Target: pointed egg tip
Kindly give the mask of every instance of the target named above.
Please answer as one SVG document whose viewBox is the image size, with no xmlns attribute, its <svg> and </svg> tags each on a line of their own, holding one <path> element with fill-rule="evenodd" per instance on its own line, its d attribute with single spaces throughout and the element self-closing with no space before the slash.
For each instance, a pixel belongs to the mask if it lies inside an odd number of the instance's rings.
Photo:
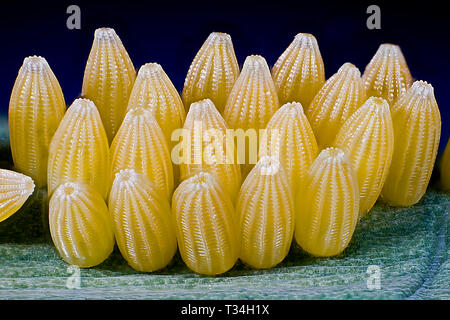
<svg viewBox="0 0 450 320">
<path fill-rule="evenodd" d="M 245 60 L 243 67 L 242 72 L 249 71 L 256 71 L 268 69 L 268 66 L 265 58 L 260 55 L 248 55 Z"/>
<path fill-rule="evenodd" d="M 329 147 L 327 148 L 322 150 L 319 154 L 317 158 L 321 160 L 325 160 L 331 163 L 340 163 L 348 161 L 348 160 L 343 150 L 339 148 L 333 147 Z"/>
<path fill-rule="evenodd" d="M 77 196 L 79 193 L 80 184 L 73 182 L 68 182 L 61 184 L 54 192 L 52 196 L 52 197 L 59 198 L 71 199 Z"/>
<path fill-rule="evenodd" d="M 377 107 L 377 110 L 380 111 L 385 112 L 389 111 L 389 103 L 383 98 L 375 96 L 370 96 L 366 101 L 361 108 L 365 106 L 364 105 L 369 105 Z"/>
<path fill-rule="evenodd" d="M 432 85 L 425 81 L 419 80 L 413 83 L 410 89 L 415 95 L 420 96 L 425 99 L 433 98 L 434 96 L 434 89 Z"/>
<path fill-rule="evenodd" d="M 288 102 L 281 106 L 278 111 L 283 112 L 290 115 L 294 116 L 296 115 L 300 115 L 304 114 L 304 109 L 301 103 L 300 102 L 292 101 L 293 102 Z"/>
<path fill-rule="evenodd" d="M 32 73 L 40 73 L 48 69 L 49 67 L 48 63 L 44 57 L 40 56 L 32 55 L 34 56 L 29 56 L 25 58 L 24 59 L 22 67 L 25 71 Z"/>
<path fill-rule="evenodd" d="M 317 40 L 314 35 L 313 35 L 310 33 L 298 33 L 294 38 L 293 43 L 298 46 L 313 47 L 317 45 Z"/>
<path fill-rule="evenodd" d="M 97 110 L 97 108 L 94 102 L 91 100 L 87 98 L 78 98 L 74 100 L 71 106 L 73 111 L 73 109 L 79 110 L 78 111 L 78 112 L 85 111 L 93 110 Z"/>
<path fill-rule="evenodd" d="M 118 36 L 113 28 L 106 27 L 102 27 L 97 29 L 96 29 L 94 33 L 94 39 L 98 40 L 99 41 L 110 41 L 114 39 Z"/>
<path fill-rule="evenodd" d="M 127 185 L 135 183 L 139 181 L 139 179 L 145 178 L 147 183 L 151 185 L 154 189 L 155 187 L 153 182 L 152 182 L 144 176 L 140 174 L 135 170 L 134 169 L 126 168 L 128 169 L 123 169 L 115 173 L 115 176 L 113 184 L 119 183 L 119 185 Z"/>
<path fill-rule="evenodd" d="M 215 184 L 215 177 L 211 174 L 209 172 L 201 171 L 191 176 L 185 180 L 186 182 L 190 184 L 194 184 L 196 189 L 204 189 L 208 188 L 213 184 Z"/>
<path fill-rule="evenodd" d="M 205 113 L 216 108 L 213 102 L 208 98 L 207 98 L 192 103 L 189 110 L 189 113 Z"/>
<path fill-rule="evenodd" d="M 255 167 L 256 170 L 262 175 L 274 175 L 278 173 L 281 167 L 281 166 L 280 162 L 278 158 L 273 156 L 263 156 L 257 163 Z"/>
<path fill-rule="evenodd" d="M 391 43 L 382 43 L 381 45 L 380 43 L 380 48 L 391 49 L 398 49 L 400 48 L 399 45 Z"/>
<path fill-rule="evenodd" d="M 203 121 L 207 122 L 208 115 L 214 115 L 217 117 L 221 118 L 220 112 L 218 110 L 214 104 L 210 99 L 206 98 L 207 99 L 200 100 L 191 104 L 187 115 L 186 118 L 189 119 L 193 118 L 196 121 Z"/>
<path fill-rule="evenodd" d="M 223 44 L 231 43 L 231 37 L 228 33 L 220 32 L 214 32 L 210 33 L 207 39 L 207 41 L 209 41 L 215 43 L 225 43 Z"/>
<path fill-rule="evenodd" d="M 351 77 L 356 79 L 360 77 L 361 77 L 361 73 L 359 69 L 353 64 L 349 62 L 345 62 L 338 70 L 337 73 L 341 74 L 345 74 Z"/>
<path fill-rule="evenodd" d="M 80 118 L 95 116 L 96 113 L 100 116 L 97 108 L 95 104 L 92 100 L 85 98 L 78 98 L 73 101 L 72 105 L 67 109 L 66 114 L 70 114 Z"/>
<path fill-rule="evenodd" d="M 31 195 L 34 192 L 35 188 L 35 184 L 32 178 L 28 176 L 24 175 L 24 182 L 25 186 L 24 193 L 27 197 Z"/>
<path fill-rule="evenodd" d="M 377 51 L 377 53 L 383 56 L 393 56 L 402 55 L 401 47 L 395 44 L 388 43 L 384 43 L 380 45 Z"/>
<path fill-rule="evenodd" d="M 155 62 L 151 62 L 153 63 L 147 63 L 141 66 L 138 72 L 138 77 L 146 78 L 159 77 L 161 74 L 163 70 L 161 65 Z"/>
</svg>

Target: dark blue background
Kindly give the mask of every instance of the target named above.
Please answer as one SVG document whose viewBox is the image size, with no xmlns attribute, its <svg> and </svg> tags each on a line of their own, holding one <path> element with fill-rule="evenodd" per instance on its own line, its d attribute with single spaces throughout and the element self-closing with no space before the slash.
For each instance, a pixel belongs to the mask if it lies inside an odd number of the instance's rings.
<svg viewBox="0 0 450 320">
<path fill-rule="evenodd" d="M 420 5 L 410 1 L 392 3 L 376 1 L 355 3 L 312 1 L 255 1 L 245 2 L 212 0 L 201 2 L 187 1 L 183 2 L 163 1 L 64 1 L 57 2 L 35 1 L 16 1 L 12 4 L 1 4 L 0 29 L 2 48 L 0 52 L 1 69 L 0 74 L 0 109 L 3 114 L 7 112 L 10 94 L 15 78 L 24 58 L 30 55 L 41 55 L 46 58 L 60 82 L 68 105 L 80 94 L 84 68 L 92 42 L 94 29 L 104 26 L 113 27 L 121 38 L 137 69 L 146 62 L 157 62 L 161 64 L 177 88 L 181 91 L 188 67 L 199 48 L 211 31 L 223 31 L 231 34 L 238 60 L 241 65 L 248 54 L 262 54 L 271 66 L 299 31 L 313 33 L 318 40 L 325 64 L 326 76 L 331 76 L 345 62 L 352 62 L 363 72 L 366 65 L 382 42 L 392 42 L 400 45 L 413 75 L 417 79 L 428 81 L 433 85 L 442 116 L 442 126 L 441 151 L 449 136 L 450 101 L 449 60 L 450 34 L 447 10 L 437 2 L 427 1 Z M 371 4 L 378 4 L 381 8 L 382 30 L 367 30 L 366 25 L 366 7 Z M 81 30 L 67 30 L 66 25 L 66 9 L 72 3 L 81 7 Z"/>
</svg>

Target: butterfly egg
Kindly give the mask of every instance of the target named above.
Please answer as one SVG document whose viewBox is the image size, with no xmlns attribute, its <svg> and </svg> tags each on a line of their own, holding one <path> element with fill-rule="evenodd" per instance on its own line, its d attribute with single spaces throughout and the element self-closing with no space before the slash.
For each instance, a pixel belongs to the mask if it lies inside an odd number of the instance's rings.
<svg viewBox="0 0 450 320">
<path fill-rule="evenodd" d="M 140 107 L 148 109 L 156 119 L 163 132 L 167 142 L 170 146 L 172 132 L 177 129 L 182 128 L 186 116 L 183 104 L 179 95 L 176 89 L 167 75 L 159 64 L 155 63 L 147 63 L 140 68 L 134 85 L 130 97 L 127 110 L 134 108 Z"/>
<path fill-rule="evenodd" d="M 263 155 L 265 150 L 267 155 L 278 158 L 286 172 L 286 176 L 293 185 L 293 193 L 297 190 L 299 182 L 303 179 L 309 167 L 315 159 L 318 153 L 318 149 L 315 137 L 311 127 L 303 111 L 302 105 L 297 102 L 284 104 L 273 116 L 269 122 L 266 129 L 267 141 L 267 149 L 260 148 L 260 155 Z"/>
<path fill-rule="evenodd" d="M 158 191 L 165 195 L 168 200 L 172 194 L 174 185 L 173 170 L 169 149 L 163 133 L 156 120 L 152 115 L 150 111 L 141 107 L 137 107 L 128 111 L 118 132 L 111 145 L 111 175 L 113 180 L 115 174 L 120 171 L 126 169 L 132 169 L 145 176 L 154 184 Z"/>
<path fill-rule="evenodd" d="M 295 36 L 293 41 L 277 60 L 272 69 L 272 73 L 274 81 L 278 90 L 279 99 L 281 104 L 294 101 L 299 102 L 304 106 L 305 110 L 309 109 L 309 105 L 316 94 L 325 82 L 324 65 L 316 38 L 312 34 L 300 33 Z"/>
<path fill-rule="evenodd" d="M 251 55 L 246 58 L 241 73 L 234 86 L 227 101 L 224 113 L 224 117 L 229 127 L 235 130 L 241 145 L 245 143 L 243 152 L 238 144 L 238 153 L 245 153 L 240 155 L 242 158 L 245 154 L 245 158 L 238 163 L 244 164 L 241 169 L 245 177 L 257 161 L 257 150 L 259 129 L 264 129 L 273 115 L 279 107 L 279 103 L 275 85 L 271 76 L 269 68 L 265 59 L 258 55 Z M 248 143 L 245 144 L 246 136 L 248 136 Z"/>
<path fill-rule="evenodd" d="M 230 128 L 255 129 L 265 128 L 271 117 L 279 107 L 279 104 L 274 83 L 271 76 L 269 68 L 266 61 L 262 56 L 256 55 L 251 55 L 246 58 L 241 73 L 234 86 L 227 101 L 224 113 L 224 117 Z"/>
<path fill-rule="evenodd" d="M 50 231 L 53 242 L 57 250 L 61 256 L 67 263 L 81 267 L 90 267 L 95 266 L 101 263 L 112 253 L 115 242 L 114 235 L 107 206 L 101 195 L 93 188 L 87 185 L 71 182 L 67 182 L 59 186 L 50 198 L 49 209 L 49 219 Z"/>
<path fill-rule="evenodd" d="M 33 192 L 35 187 L 33 180 L 29 177 L 23 174 L 5 169 L 0 169 L 0 222 L 4 221 L 18 211 Z"/>
<path fill-rule="evenodd" d="M 275 157 L 263 156 L 246 178 L 241 188 L 237 205 L 237 212 L 240 223 L 240 260 L 254 268 L 264 269 L 273 267 L 282 261 L 288 253 L 294 232 L 294 206 L 291 186 L 280 162 Z"/>
<path fill-rule="evenodd" d="M 186 116 L 184 107 L 178 92 L 167 75 L 159 64 L 155 63 L 147 63 L 140 68 L 129 99 L 128 110 L 133 108 L 142 107 L 148 109 L 155 118 L 163 132 L 170 151 L 177 144 L 171 140 L 173 133 L 176 133 L 176 130 L 182 128 Z M 179 180 L 179 166 L 173 164 L 174 180 L 175 182 Z"/>
<path fill-rule="evenodd" d="M 48 175 L 48 192 L 49 197 L 59 185 L 68 182 L 75 182 L 89 185 L 94 188 L 106 199 L 109 189 L 110 161 L 108 140 L 98 111 L 94 103 L 87 99 L 80 98 L 75 100 L 68 109 L 54 135 L 49 148 Z"/>
<path fill-rule="evenodd" d="M 164 268 L 172 260 L 177 248 L 176 235 L 169 202 L 165 196 L 159 193 L 152 183 L 144 176 L 128 168 L 117 173 L 112 186 L 109 201 L 109 209 L 112 219 L 115 238 L 122 255 L 132 268 L 139 271 L 150 272 Z"/>
<path fill-rule="evenodd" d="M 14 165 L 17 170 L 31 177 L 38 187 L 45 187 L 47 182 L 48 149 L 52 138 L 64 114 L 66 107 L 64 97 L 58 81 L 44 57 L 33 56 L 25 58 L 17 76 L 11 95 L 9 107 L 9 116 L 10 144 Z"/>
<path fill-rule="evenodd" d="M 434 96 L 434 90 L 431 84 L 423 81 L 415 81 L 405 94 L 398 99 L 391 109 L 394 129 L 394 151 L 391 166 L 381 194 L 383 200 L 391 205 L 400 206 L 410 206 L 418 202 L 424 194 L 428 185 L 432 172 L 437 154 L 441 130 L 441 121 L 439 109 Z"/>
<path fill-rule="evenodd" d="M 387 101 L 382 98 L 374 97 L 370 97 L 343 125 L 337 135 L 334 146 L 343 150 L 349 159 L 356 174 L 358 181 L 360 200 L 359 210 L 360 216 L 368 211 L 372 208 L 380 194 L 391 163 L 394 145 L 394 134 L 392 120 L 389 108 Z"/>
<path fill-rule="evenodd" d="M 186 120 L 184 128 L 186 133 L 189 137 L 183 145 L 186 153 L 186 158 L 182 158 L 181 165 L 181 176 L 183 180 L 194 174 L 202 171 L 211 173 L 216 177 L 219 183 L 227 194 L 232 200 L 236 199 L 241 183 L 241 176 L 240 165 L 236 163 L 226 148 L 231 148 L 234 156 L 235 147 L 234 143 L 227 143 L 226 136 L 228 128 L 224 120 L 210 99 L 206 99 L 195 103 L 191 104 Z"/>
<path fill-rule="evenodd" d="M 331 146 L 340 128 L 348 117 L 354 113 L 364 102 L 366 98 L 365 90 L 359 69 L 350 63 L 345 63 L 339 68 L 338 72 L 328 79 L 312 101 L 306 113 L 315 135 L 319 148 L 322 149 Z"/>
<path fill-rule="evenodd" d="M 84 74 L 82 89 L 82 96 L 93 101 L 99 110 L 103 124 L 105 128 L 109 142 L 111 142 L 119 128 L 125 114 L 129 97 L 135 80 L 136 74 L 133 64 L 126 50 L 114 29 L 110 28 L 100 28 L 95 30 L 93 44 L 87 62 Z"/>
<path fill-rule="evenodd" d="M 177 239 L 180 252 L 182 258 L 189 268 L 198 273 L 208 275 L 215 275 L 223 273 L 233 267 L 239 255 L 238 226 L 233 206 L 230 199 L 223 191 L 220 185 L 216 182 L 215 177 L 208 173 L 201 172 L 182 182 L 174 193 L 172 201 L 172 210 L 176 221 Z"/>
<path fill-rule="evenodd" d="M 295 204 L 295 217 L 296 221 L 295 234 L 296 242 L 306 251 L 315 256 L 327 257 L 339 254 L 347 247 L 352 237 L 359 215 L 359 203 L 358 182 L 349 160 L 342 150 L 330 147 L 321 151 L 311 166 L 305 178 L 296 195 Z"/>
<path fill-rule="evenodd" d="M 213 32 L 208 37 L 202 46 L 191 64 L 186 77 L 182 94 L 184 105 L 187 110 L 193 102 L 208 98 L 212 101 L 220 112 L 223 112 L 227 99 L 239 74 L 239 67 L 234 50 L 232 40 L 229 34 L 217 32 Z"/>
<path fill-rule="evenodd" d="M 399 46 L 392 44 L 381 44 L 374 56 L 366 67 L 362 78 L 366 91 L 367 96 L 377 96 L 386 99 L 391 107 L 397 100 L 411 85 L 413 80 L 405 59 Z"/>
</svg>

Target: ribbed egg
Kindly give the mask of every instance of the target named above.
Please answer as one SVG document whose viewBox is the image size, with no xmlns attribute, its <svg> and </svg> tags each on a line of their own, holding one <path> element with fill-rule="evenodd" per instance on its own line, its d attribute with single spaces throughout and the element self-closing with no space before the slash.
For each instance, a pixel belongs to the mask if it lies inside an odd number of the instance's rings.
<svg viewBox="0 0 450 320">
<path fill-rule="evenodd" d="M 398 45 L 384 43 L 380 45 L 377 51 L 369 63 L 366 67 L 362 78 L 366 91 L 367 97 L 374 96 L 381 97 L 388 101 L 389 105 L 392 107 L 397 100 L 411 85 L 413 81 L 410 71 L 402 52 Z"/>
<path fill-rule="evenodd" d="M 360 199 L 359 211 L 360 209 L 360 216 L 370 210 L 379 196 L 388 173 L 391 163 L 394 146 L 394 133 L 392 119 L 387 101 L 382 98 L 374 97 L 370 97 L 342 126 L 334 142 L 334 146 L 344 151 L 349 159 L 357 176 L 359 189 Z"/>
<path fill-rule="evenodd" d="M 145 176 L 154 184 L 158 191 L 165 195 L 168 200 L 171 197 L 174 185 L 173 170 L 170 153 L 163 133 L 156 120 L 152 115 L 150 111 L 141 107 L 137 107 L 128 111 L 122 124 L 118 132 L 111 145 L 111 176 L 113 180 L 115 174 L 124 169 L 132 169 Z"/>
<path fill-rule="evenodd" d="M 85 268 L 95 266 L 103 262 L 112 252 L 115 244 L 114 235 L 108 209 L 104 200 L 100 194 L 93 188 L 87 185 L 77 183 L 67 182 L 59 186 L 50 198 L 49 209 L 49 221 L 51 237 L 56 248 L 63 259 L 70 264 Z"/>
<path fill-rule="evenodd" d="M 47 173 L 49 146 L 52 138 L 64 114 L 66 107 L 64 97 L 58 81 L 44 57 L 33 56 L 25 58 L 19 72 L 12 91 L 9 107 L 9 116 L 10 144 L 14 165 L 17 170 L 31 177 L 38 187 L 45 187 L 47 183 Z"/>
<path fill-rule="evenodd" d="M 126 169 L 117 173 L 112 186 L 109 201 L 109 210 L 112 220 L 115 237 L 119 248 L 122 255 L 132 268 L 139 271 L 150 272 L 164 268 L 172 260 L 177 248 L 176 235 L 169 202 L 165 196 L 158 192 L 154 185 L 144 176 L 131 169 Z"/>
<path fill-rule="evenodd" d="M 424 81 L 416 81 L 408 90 L 391 108 L 394 130 L 394 152 L 389 172 L 381 194 L 383 200 L 389 204 L 400 206 L 410 206 L 418 202 L 426 191 L 433 169 L 437 154 L 441 130 L 441 121 L 440 112 L 434 96 L 434 89 L 432 85 Z"/>
<path fill-rule="evenodd" d="M 316 94 L 325 82 L 324 65 L 316 38 L 312 34 L 304 33 L 300 33 L 295 36 L 293 41 L 277 60 L 272 69 L 272 73 L 274 81 L 278 90 L 279 99 L 281 104 L 292 102 L 300 102 L 307 111 L 310 103 Z"/>
<path fill-rule="evenodd" d="M 235 150 L 234 143 L 227 143 L 226 137 L 227 125 L 211 100 L 206 99 L 192 104 L 189 110 L 184 127 L 190 138 L 190 142 L 184 145 L 188 150 L 182 150 L 191 156 L 183 160 L 180 165 L 182 180 L 190 176 L 201 171 L 208 172 L 214 175 L 224 190 L 233 200 L 236 199 L 241 183 L 241 176 L 240 165 L 234 162 L 235 158 L 231 156 L 227 157 L 227 148 L 231 148 L 234 154 Z"/>
<path fill-rule="evenodd" d="M 31 178 L 23 174 L 5 169 L 0 169 L 0 222 L 5 220 L 18 211 L 33 192 L 35 188 L 35 184 Z"/>
<path fill-rule="evenodd" d="M 177 142 L 172 141 L 172 135 L 178 129 L 182 128 L 186 115 L 184 107 L 178 92 L 167 75 L 159 64 L 155 63 L 147 63 L 140 68 L 135 82 L 131 92 L 127 110 L 139 107 L 147 109 L 150 111 L 158 123 L 165 137 L 170 152 Z M 178 182 L 179 178 L 179 166 L 173 164 L 174 182 Z"/>
<path fill-rule="evenodd" d="M 237 205 L 237 214 L 239 219 L 240 239 L 240 260 L 254 268 L 264 269 L 273 267 L 282 261 L 288 253 L 291 243 L 295 226 L 294 205 L 291 185 L 280 162 L 275 157 L 263 156 L 248 175 L 241 188 Z"/>
<path fill-rule="evenodd" d="M 110 28 L 99 28 L 95 30 L 93 44 L 87 62 L 85 69 L 82 87 L 82 96 L 93 101 L 98 109 L 108 137 L 108 141 L 111 142 L 119 128 L 125 114 L 129 97 L 135 80 L 136 74 L 133 64 L 123 44 L 114 29 Z"/>
<path fill-rule="evenodd" d="M 259 129 L 264 129 L 273 115 L 278 109 L 280 105 L 278 99 L 277 92 L 266 61 L 262 56 L 257 55 L 247 56 L 241 72 L 228 98 L 224 112 L 224 118 L 230 128 L 235 129 L 235 133 L 242 137 L 247 134 L 249 142 L 245 144 L 245 151 L 240 151 L 238 143 L 238 151 L 245 154 L 245 158 L 240 161 L 243 175 L 245 177 L 257 161 L 257 147 L 258 143 Z M 241 154 L 242 159 L 244 155 Z"/>
<path fill-rule="evenodd" d="M 106 199 L 109 189 L 110 162 L 108 140 L 98 111 L 94 103 L 87 99 L 80 99 L 75 100 L 68 109 L 52 139 L 49 150 L 48 173 L 48 192 L 50 196 L 59 185 L 68 182 L 75 182 L 89 185 L 93 187 Z"/>
<path fill-rule="evenodd" d="M 340 128 L 347 119 L 363 104 L 366 99 L 365 89 L 361 77 L 359 69 L 350 63 L 346 63 L 341 66 L 337 72 L 327 80 L 312 101 L 306 113 L 315 135 L 320 149 L 332 146 L 334 140 Z"/>
<path fill-rule="evenodd" d="M 233 267 L 239 255 L 238 226 L 234 209 L 231 201 L 211 174 L 201 172 L 182 182 L 175 192 L 172 201 L 172 210 L 176 224 L 178 246 L 183 260 L 189 268 L 198 273 L 208 275 L 217 275 L 227 271 Z"/>
<path fill-rule="evenodd" d="M 315 159 L 318 153 L 318 149 L 315 137 L 312 129 L 303 111 L 302 105 L 297 102 L 293 103 L 288 103 L 282 106 L 273 116 L 266 127 L 267 131 L 267 153 L 260 152 L 260 155 L 266 154 L 276 158 L 280 161 L 292 186 L 292 190 L 295 194 L 299 184 L 303 179 L 310 166 Z"/>
<path fill-rule="evenodd" d="M 296 195 L 295 204 L 296 221 L 295 236 L 296 242 L 306 251 L 314 256 L 327 257 L 339 254 L 347 247 L 353 235 L 359 216 L 359 202 L 358 181 L 351 164 L 344 152 L 339 149 L 330 147 L 321 151 L 311 166 L 305 179 Z"/>
<path fill-rule="evenodd" d="M 229 34 L 218 32 L 213 32 L 208 37 L 196 55 L 190 66 L 186 77 L 182 93 L 183 101 L 187 111 L 191 104 L 200 100 L 209 98 L 215 105 L 220 112 L 223 112 L 228 97 L 239 74 L 239 66 L 235 54 L 231 37 Z"/>
</svg>

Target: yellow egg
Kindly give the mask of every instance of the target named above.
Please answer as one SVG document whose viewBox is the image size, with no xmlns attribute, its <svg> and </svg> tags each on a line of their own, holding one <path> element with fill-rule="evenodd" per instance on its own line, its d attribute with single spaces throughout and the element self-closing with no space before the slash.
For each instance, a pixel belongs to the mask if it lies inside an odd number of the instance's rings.
<svg viewBox="0 0 450 320">
<path fill-rule="evenodd" d="M 235 163 L 233 158 L 227 159 L 227 147 L 234 148 L 234 144 L 227 146 L 226 133 L 228 128 L 224 120 L 210 99 L 206 99 L 192 104 L 189 110 L 184 127 L 190 138 L 190 143 L 185 146 L 190 149 L 185 151 L 190 154 L 189 163 L 181 162 L 181 172 L 182 180 L 186 178 L 202 171 L 211 173 L 216 177 L 218 182 L 227 194 L 233 201 L 237 196 L 241 182 L 241 178 L 240 165 Z"/>
<path fill-rule="evenodd" d="M 105 199 L 109 191 L 110 162 L 108 141 L 99 113 L 93 102 L 87 99 L 76 99 L 68 109 L 52 139 L 49 150 L 48 173 L 48 192 L 49 197 L 59 185 L 68 182 L 75 182 L 89 185 L 95 188 Z"/>
<path fill-rule="evenodd" d="M 59 186 L 50 198 L 49 209 L 49 222 L 51 235 L 54 245 L 63 259 L 70 264 L 85 268 L 95 266 L 103 262 L 112 253 L 115 241 L 113 231 L 107 206 L 101 195 L 94 188 L 81 184 L 68 182 Z"/>
<path fill-rule="evenodd" d="M 240 260 L 254 268 L 263 269 L 274 267 L 286 257 L 290 248 L 294 230 L 294 206 L 291 186 L 282 166 L 275 157 L 263 156 L 248 175 L 241 188 L 237 205 L 237 213 L 240 223 Z"/>
<path fill-rule="evenodd" d="M 411 85 L 413 80 L 405 59 L 399 46 L 392 44 L 382 44 L 366 67 L 362 78 L 366 91 L 367 97 L 374 96 L 381 97 L 388 101 L 389 105 L 392 106 L 402 94 L 404 94 Z"/>
<path fill-rule="evenodd" d="M 20 173 L 4 169 L 0 169 L 0 222 L 5 220 L 18 211 L 33 192 L 35 187 L 33 180 L 29 177 Z"/>
<path fill-rule="evenodd" d="M 325 81 L 324 69 L 324 65 L 316 38 L 312 35 L 307 33 L 300 33 L 295 36 L 293 41 L 277 60 L 272 69 L 272 73 L 278 92 L 280 103 L 283 104 L 290 102 L 300 102 L 307 111 L 310 103 Z"/>
<path fill-rule="evenodd" d="M 220 112 L 223 112 L 227 99 L 239 74 L 239 66 L 235 54 L 232 41 L 229 34 L 217 32 L 213 32 L 208 37 L 202 46 L 191 64 L 186 77 L 182 94 L 183 100 L 186 110 L 188 110 L 191 104 L 194 102 L 208 98 L 212 101 Z"/>
<path fill-rule="evenodd" d="M 176 144 L 172 139 L 172 135 L 177 129 L 182 128 L 186 115 L 184 107 L 178 92 L 167 75 L 159 64 L 155 63 L 147 63 L 140 68 L 130 96 L 127 110 L 139 107 L 141 107 L 149 110 L 155 118 L 164 134 L 170 151 Z M 179 178 L 179 165 L 173 165 L 174 182 L 178 182 Z"/>
<path fill-rule="evenodd" d="M 136 74 L 133 64 L 126 50 L 114 29 L 110 28 L 100 28 L 95 30 L 93 44 L 87 62 L 84 74 L 82 89 L 82 96 L 93 101 L 99 110 L 103 124 L 105 128 L 109 142 L 111 142 L 119 128 L 125 114 L 129 97 L 135 80 Z"/>
<path fill-rule="evenodd" d="M 163 133 L 157 122 L 149 110 L 139 107 L 128 111 L 122 124 L 118 132 L 111 145 L 111 174 L 113 179 L 115 174 L 124 169 L 132 169 L 145 176 L 154 184 L 158 191 L 165 195 L 168 200 L 172 194 L 174 183 L 172 163 L 167 144 Z"/>
<path fill-rule="evenodd" d="M 266 61 L 263 57 L 257 55 L 247 56 L 243 66 L 242 71 L 233 88 L 227 101 L 224 112 L 224 117 L 229 127 L 236 130 L 235 133 L 243 135 L 246 134 L 249 136 L 248 143 L 246 142 L 244 151 L 239 150 L 238 144 L 238 152 L 245 154 L 245 158 L 241 162 L 243 176 L 246 176 L 257 161 L 257 149 L 258 141 L 254 142 L 257 148 L 252 148 L 250 138 L 253 135 L 257 141 L 259 134 L 259 129 L 264 129 L 274 113 L 278 110 L 279 106 L 277 92 Z M 244 131 L 240 134 L 238 130 Z"/>
<path fill-rule="evenodd" d="M 335 148 L 323 149 L 311 166 L 305 179 L 296 195 L 295 204 L 295 217 L 296 221 L 295 234 L 296 242 L 307 252 L 315 256 L 325 257 L 337 255 L 347 247 L 352 237 L 359 215 L 359 198 L 357 178 L 347 157 L 342 150 Z"/>
<path fill-rule="evenodd" d="M 379 196 L 390 167 L 394 146 L 394 133 L 391 115 L 387 101 L 382 98 L 374 97 L 370 97 L 343 125 L 338 134 L 334 143 L 334 146 L 341 149 L 345 152 L 349 159 L 357 176 L 359 188 L 360 200 L 359 210 L 361 215 L 370 210 Z"/>
<path fill-rule="evenodd" d="M 239 255 L 238 226 L 233 206 L 230 199 L 224 192 L 213 176 L 208 173 L 200 173 L 182 182 L 175 192 L 172 201 L 172 209 L 176 224 L 178 246 L 183 260 L 190 269 L 197 273 L 208 275 L 217 275 L 227 271 L 233 267 Z"/>
<path fill-rule="evenodd" d="M 115 237 L 119 248 L 122 255 L 132 268 L 139 271 L 150 272 L 164 268 L 172 259 L 177 249 L 176 234 L 168 199 L 158 192 L 153 184 L 144 176 L 131 169 L 127 169 L 117 173 L 113 183 L 109 199 L 109 210 L 111 215 Z"/>
<path fill-rule="evenodd" d="M 297 102 L 293 103 L 288 103 L 282 106 L 272 117 L 267 126 L 267 154 L 279 159 L 293 188 L 293 193 L 297 190 L 299 183 L 303 180 L 306 173 L 312 163 L 315 159 L 318 153 L 318 149 L 315 137 L 311 127 L 303 111 L 302 105 Z"/>
<path fill-rule="evenodd" d="M 365 89 L 361 77 L 360 70 L 350 63 L 346 63 L 339 68 L 338 72 L 328 79 L 312 101 L 306 113 L 315 135 L 320 149 L 332 146 L 334 140 L 340 128 L 347 119 L 363 104 L 366 99 Z"/>
<path fill-rule="evenodd" d="M 39 188 L 47 185 L 47 171 L 49 147 L 52 138 L 64 114 L 66 107 L 64 97 L 59 83 L 47 62 L 43 57 L 32 56 L 24 59 L 23 65 L 20 69 L 12 91 L 9 108 L 9 116 L 10 144 L 14 165 L 17 170 L 31 177 Z"/>
<path fill-rule="evenodd" d="M 381 194 L 383 200 L 391 205 L 400 206 L 410 206 L 418 202 L 426 191 L 432 172 L 437 154 L 441 130 L 441 121 L 439 109 L 434 96 L 434 90 L 431 84 L 423 81 L 415 81 L 405 94 L 398 99 L 397 103 L 392 106 L 391 110 L 394 129 L 394 151 L 391 166 Z"/>
<path fill-rule="evenodd" d="M 168 145 L 172 145 L 171 137 L 172 133 L 175 129 L 182 128 L 186 115 L 184 107 L 180 97 L 176 89 L 167 75 L 159 64 L 155 63 L 147 63 L 140 68 L 130 96 L 127 110 L 139 107 L 148 109 L 156 119 L 164 134 Z"/>
</svg>

